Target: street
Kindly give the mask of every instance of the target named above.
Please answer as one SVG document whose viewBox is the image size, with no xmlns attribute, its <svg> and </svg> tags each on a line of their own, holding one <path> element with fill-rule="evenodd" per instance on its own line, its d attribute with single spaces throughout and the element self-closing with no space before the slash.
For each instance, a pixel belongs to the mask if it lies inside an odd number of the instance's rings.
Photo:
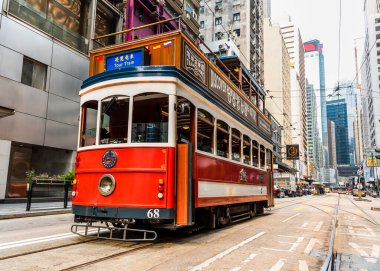
<svg viewBox="0 0 380 271">
<path fill-rule="evenodd" d="M 380 266 L 379 258 L 380 228 L 370 218 L 351 202 L 352 196 L 332 194 L 321 196 L 306 196 L 298 198 L 276 199 L 276 208 L 267 211 L 265 215 L 215 230 L 204 230 L 195 233 L 159 231 L 158 241 L 152 242 L 122 242 L 79 237 L 70 233 L 73 215 L 69 214 L 2 220 L 0 226 L 3 230 L 0 234 L 0 270 L 104 270 L 106 265 L 108 270 L 234 270 L 269 270 L 273 271 L 286 270 L 320 270 L 328 251 L 334 213 L 339 199 L 340 209 L 338 216 L 338 225 L 335 247 L 338 251 L 338 270 L 379 270 Z M 373 202 L 355 202 L 363 208 L 367 205 L 380 206 L 380 201 L 372 198 Z"/>
</svg>

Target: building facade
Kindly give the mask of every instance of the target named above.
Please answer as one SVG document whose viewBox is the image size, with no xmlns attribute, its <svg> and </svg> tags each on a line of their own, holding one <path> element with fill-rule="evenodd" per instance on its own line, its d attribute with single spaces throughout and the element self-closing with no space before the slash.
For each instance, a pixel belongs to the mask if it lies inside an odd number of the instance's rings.
<svg viewBox="0 0 380 271">
<path fill-rule="evenodd" d="M 305 55 L 305 60 L 306 78 L 308 79 L 309 83 L 313 85 L 315 93 L 316 99 L 316 104 L 315 109 L 317 116 L 317 125 L 319 134 L 320 142 L 320 148 L 321 152 L 319 158 L 321 166 L 319 169 L 319 179 L 328 182 L 330 178 L 329 164 L 328 145 L 327 123 L 326 106 L 325 76 L 324 60 L 323 49 L 323 44 L 321 44 L 319 40 L 312 40 L 304 43 Z"/>
<path fill-rule="evenodd" d="M 289 66 L 290 60 L 287 48 L 284 41 L 279 24 L 272 24 L 269 18 L 265 18 L 264 23 L 264 54 L 265 58 L 264 67 L 264 72 L 265 78 L 264 85 L 268 93 L 265 104 L 267 109 L 275 118 L 279 123 L 282 128 L 282 152 L 285 152 L 285 146 L 292 144 L 291 106 L 290 72 L 290 68 Z M 293 168 L 293 161 L 284 160 L 284 163 Z"/>
<path fill-rule="evenodd" d="M 291 20 L 279 22 L 281 32 L 285 42 L 288 51 L 290 62 L 290 73 L 291 105 L 291 120 L 292 138 L 293 144 L 299 145 L 300 155 L 300 159 L 296 162 L 299 178 L 303 178 L 303 176 L 308 176 L 307 169 L 307 161 L 308 157 L 307 144 L 306 110 L 306 90 L 304 48 L 300 30 Z"/>
<path fill-rule="evenodd" d="M 263 26 L 263 0 L 237 0 L 233 1 L 223 0 L 214 0 L 210 1 L 201 1 L 200 6 L 199 20 L 200 26 L 200 36 L 207 45 L 215 42 L 223 48 L 225 45 L 226 41 L 233 40 L 240 52 L 239 58 L 242 62 L 250 71 L 261 86 L 263 86 L 264 78 Z"/>
<path fill-rule="evenodd" d="M 330 168 L 335 169 L 337 169 L 337 165 L 336 148 L 336 141 L 335 124 L 333 121 L 329 120 L 328 121 L 328 126 L 329 144 L 329 150 L 330 164 Z"/>
<path fill-rule="evenodd" d="M 350 165 L 350 154 L 349 143 L 348 128 L 347 105 L 345 99 L 337 99 L 339 100 L 327 101 L 327 116 L 328 120 L 334 122 L 335 124 L 336 151 L 336 160 L 338 165 Z"/>
<path fill-rule="evenodd" d="M 377 54 L 380 49 L 380 43 L 378 43 L 380 32 L 380 3 L 376 0 L 366 0 L 364 3 L 365 31 L 365 39 L 361 72 L 362 85 L 361 92 L 363 116 L 362 122 L 363 128 L 363 144 L 365 149 L 376 147 L 380 148 L 380 127 L 379 122 L 380 110 L 380 106 L 378 106 L 380 90 L 380 55 Z M 366 180 L 380 175 L 376 168 L 367 168 L 364 163 L 364 169 Z"/>
</svg>

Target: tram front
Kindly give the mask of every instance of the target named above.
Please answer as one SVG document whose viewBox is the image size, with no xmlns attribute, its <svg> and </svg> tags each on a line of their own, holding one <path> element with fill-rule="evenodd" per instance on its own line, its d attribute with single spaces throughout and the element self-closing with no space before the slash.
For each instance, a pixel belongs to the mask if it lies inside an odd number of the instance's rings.
<svg viewBox="0 0 380 271">
<path fill-rule="evenodd" d="M 131 223 L 149 223 L 172 224 L 174 217 L 174 207 L 175 123 L 175 88 L 171 82 L 159 82 L 156 77 L 154 83 L 136 77 L 135 81 L 130 79 L 120 79 L 98 83 L 88 86 L 81 91 L 81 104 L 79 144 L 75 165 L 76 174 L 72 192 L 73 210 L 76 222 L 84 222 L 91 226 L 94 222 L 104 222 L 123 227 Z"/>
</svg>

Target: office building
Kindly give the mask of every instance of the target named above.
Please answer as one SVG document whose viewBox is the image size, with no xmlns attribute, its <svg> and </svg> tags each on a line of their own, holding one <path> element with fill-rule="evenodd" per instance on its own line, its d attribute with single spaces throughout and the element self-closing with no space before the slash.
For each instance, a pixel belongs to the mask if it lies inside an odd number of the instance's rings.
<svg viewBox="0 0 380 271">
<path fill-rule="evenodd" d="M 321 166 L 319 169 L 320 180 L 329 182 L 330 177 L 329 166 L 328 141 L 327 126 L 326 103 L 325 78 L 324 58 L 323 51 L 323 44 L 321 44 L 319 40 L 312 40 L 304 43 L 305 55 L 305 62 L 306 78 L 314 88 L 316 100 L 315 108 L 317 116 L 317 125 L 319 133 L 320 145 L 320 157 L 319 157 Z"/>
<path fill-rule="evenodd" d="M 350 153 L 348 131 L 347 103 L 346 103 L 345 99 L 339 99 L 331 101 L 327 101 L 327 119 L 334 122 L 335 124 L 336 151 L 336 160 L 338 165 L 350 165 Z"/>
<path fill-rule="evenodd" d="M 263 86 L 264 77 L 263 28 L 263 0 L 252 0 L 248 1 L 244 0 L 236 1 L 216 0 L 210 1 L 201 1 L 199 13 L 200 36 L 206 44 L 211 44 L 216 43 L 221 50 L 225 50 L 228 45 L 228 41 L 232 40 L 241 53 L 239 57 L 242 62 L 250 71 L 261 86 Z"/>
</svg>

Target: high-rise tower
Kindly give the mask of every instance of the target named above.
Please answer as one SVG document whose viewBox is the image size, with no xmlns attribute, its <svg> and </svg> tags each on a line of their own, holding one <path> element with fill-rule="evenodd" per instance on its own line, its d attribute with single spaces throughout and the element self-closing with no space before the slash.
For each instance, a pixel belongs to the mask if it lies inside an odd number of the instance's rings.
<svg viewBox="0 0 380 271">
<path fill-rule="evenodd" d="M 323 44 L 321 44 L 319 40 L 312 40 L 304 43 L 305 55 L 305 60 L 306 78 L 308 79 L 309 83 L 313 85 L 315 93 L 316 99 L 316 103 L 315 110 L 317 114 L 317 124 L 319 132 L 319 136 L 321 145 L 321 155 L 320 159 L 321 163 L 321 167 L 319 171 L 319 177 L 321 181 L 329 181 L 330 177 L 329 166 L 328 137 L 327 124 L 326 103 L 325 80 L 324 55 L 323 54 Z"/>
</svg>

